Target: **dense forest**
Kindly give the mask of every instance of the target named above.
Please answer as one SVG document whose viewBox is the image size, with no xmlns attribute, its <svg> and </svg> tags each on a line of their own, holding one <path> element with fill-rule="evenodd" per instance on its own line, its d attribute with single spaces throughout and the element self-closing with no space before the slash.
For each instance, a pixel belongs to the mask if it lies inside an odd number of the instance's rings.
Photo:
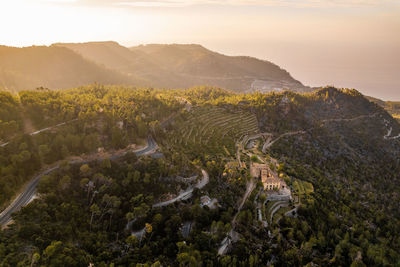
<svg viewBox="0 0 400 267">
<path fill-rule="evenodd" d="M 4 209 L 27 182 L 40 172 L 58 164 L 58 169 L 43 176 L 38 184 L 36 198 L 28 205 L 13 215 L 13 222 L 0 231 L 0 266 L 158 266 L 396 266 L 400 264 L 400 212 L 397 204 L 400 188 L 400 124 L 380 106 L 371 102 L 355 90 L 326 88 L 310 93 L 300 94 L 291 92 L 239 94 L 217 88 L 199 87 L 183 90 L 166 90 L 95 85 L 54 92 L 43 88 L 32 91 L 22 91 L 17 96 L 6 93 L 0 93 L 0 139 L 4 145 L 0 147 L 0 205 Z M 258 212 L 260 205 L 266 203 L 261 181 L 252 178 L 249 172 L 251 161 L 266 161 L 291 188 L 294 196 L 286 210 L 280 211 L 265 224 L 260 219 L 272 204 L 263 205 L 262 216 Z M 144 148 L 150 136 L 157 144 L 157 151 L 144 155 L 135 154 L 136 149 Z M 259 148 L 248 148 L 247 141 L 251 135 Z M 225 251 L 221 249 L 228 238 L 233 239 Z M 203 185 L 206 173 L 210 178 Z M 288 212 L 296 209 L 295 217 Z"/>
<path fill-rule="evenodd" d="M 41 89 L 34 91 L 21 91 L 17 98 L 7 93 L 2 93 L 1 104 L 1 123 L 2 143 L 9 142 L 8 145 L 0 147 L 1 176 L 0 195 L 0 207 L 12 197 L 21 185 L 44 166 L 48 166 L 65 159 L 86 154 L 96 153 L 100 147 L 107 150 L 124 148 L 131 144 L 141 145 L 151 130 L 156 131 L 159 126 L 159 120 L 163 120 L 169 114 L 179 109 L 180 105 L 172 96 L 165 95 L 161 100 L 157 91 L 144 89 L 133 90 L 120 88 L 105 88 L 97 85 L 74 90 L 52 91 Z M 34 135 L 30 134 L 36 130 L 48 128 L 65 122 L 65 124 Z M 24 131 L 24 124 L 29 126 L 30 130 Z"/>
</svg>

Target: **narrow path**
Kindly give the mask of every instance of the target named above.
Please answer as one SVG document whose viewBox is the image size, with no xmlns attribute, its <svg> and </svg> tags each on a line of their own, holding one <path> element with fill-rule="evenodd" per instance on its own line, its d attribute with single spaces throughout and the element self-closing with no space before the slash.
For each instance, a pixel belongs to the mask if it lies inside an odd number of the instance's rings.
<svg viewBox="0 0 400 267">
<path fill-rule="evenodd" d="M 334 122 L 343 121 L 352 121 L 364 118 L 371 118 L 376 116 L 380 113 L 378 112 L 374 112 L 376 113 L 365 115 L 361 115 L 356 117 L 350 118 L 345 118 L 329 119 L 321 120 L 322 123 L 329 122 L 331 122 L 336 121 Z"/>
<path fill-rule="evenodd" d="M 387 134 L 385 134 L 383 138 L 386 140 L 394 140 L 400 138 L 400 134 L 396 136 L 391 136 L 392 134 L 393 129 L 392 125 L 389 129 L 389 123 L 391 122 L 387 121 L 389 120 L 383 119 L 383 122 L 387 130 Z"/>
<path fill-rule="evenodd" d="M 224 255 L 227 251 L 228 247 L 235 239 L 235 234 L 234 229 L 236 225 L 236 223 L 237 217 L 241 210 L 245 202 L 248 198 L 251 193 L 254 189 L 255 188 L 255 184 L 253 179 L 251 179 L 249 183 L 248 183 L 246 187 L 246 191 L 238 208 L 237 212 L 234 216 L 231 222 L 232 229 L 228 232 L 227 236 L 222 241 L 218 250 L 218 255 Z"/>
<path fill-rule="evenodd" d="M 26 119 L 26 122 L 24 118 L 24 126 L 26 130 L 25 132 L 32 136 L 35 135 L 39 134 L 39 133 L 54 129 L 54 128 L 59 127 L 65 125 L 74 121 L 76 121 L 79 119 L 74 119 L 66 122 L 60 123 L 56 125 L 49 127 L 44 128 L 36 131 L 31 132 L 27 132 L 28 130 L 32 130 L 34 129 L 32 125 L 31 124 L 30 120 Z M 7 142 L 2 144 L 1 143 L 0 147 L 4 147 L 8 145 L 10 141 Z"/>
<path fill-rule="evenodd" d="M 289 217 L 293 217 L 296 216 L 292 214 L 295 212 L 297 213 L 297 211 L 299 207 L 299 205 L 297 206 L 291 210 L 287 211 L 285 214 L 285 216 Z"/>
<path fill-rule="evenodd" d="M 182 200 L 189 199 L 192 195 L 194 188 L 202 189 L 209 181 L 209 176 L 207 172 L 203 169 L 202 170 L 203 178 L 194 186 L 189 187 L 188 189 L 181 193 L 176 197 L 170 200 L 157 203 L 152 206 L 154 208 L 167 206 L 172 204 L 178 201 Z"/>
<path fill-rule="evenodd" d="M 270 216 L 270 224 L 274 223 L 273 222 L 273 217 L 276 212 L 281 208 L 284 207 L 288 207 L 289 205 L 289 203 L 287 202 L 282 202 L 284 201 L 277 203 L 276 202 L 272 208 L 271 206 L 272 210 Z"/>
<path fill-rule="evenodd" d="M 248 198 L 251 193 L 254 189 L 256 184 L 255 185 L 254 179 L 251 179 L 249 183 L 247 185 L 246 191 L 238 208 L 238 210 L 233 219 L 231 223 L 233 229 L 235 225 L 237 217 L 241 210 L 245 202 Z"/>
<path fill-rule="evenodd" d="M 275 139 L 271 141 L 271 139 L 268 139 L 267 141 L 263 146 L 262 152 L 265 153 L 266 153 L 267 149 L 273 145 L 276 142 L 282 138 L 286 136 L 288 136 L 300 134 L 304 134 L 307 132 L 303 130 L 299 130 L 301 131 L 294 131 L 285 133 L 279 136 Z M 269 140 L 269 143 L 266 143 L 268 142 Z"/>
<path fill-rule="evenodd" d="M 314 128 L 311 128 L 307 130 L 303 130 L 288 132 L 283 134 L 279 136 L 275 139 L 271 141 L 269 138 L 265 143 L 264 143 L 262 151 L 264 153 L 276 142 L 280 139 L 286 136 L 288 136 L 300 134 L 304 134 L 308 131 L 312 130 Z M 328 119 L 320 121 L 321 125 L 328 122 L 334 122 L 349 121 L 353 121 L 365 118 L 371 118 L 376 116 L 380 114 L 377 112 L 372 114 L 366 115 L 361 115 L 356 117 L 350 118 L 346 118 Z M 392 130 L 388 128 L 388 134 L 384 135 L 384 139 L 395 139 L 400 138 L 400 133 L 398 136 L 390 137 Z M 263 133 L 263 135 L 267 135 L 269 133 Z M 387 128 L 387 124 L 385 121 L 385 125 Z M 272 136 L 272 133 L 269 134 Z"/>
</svg>

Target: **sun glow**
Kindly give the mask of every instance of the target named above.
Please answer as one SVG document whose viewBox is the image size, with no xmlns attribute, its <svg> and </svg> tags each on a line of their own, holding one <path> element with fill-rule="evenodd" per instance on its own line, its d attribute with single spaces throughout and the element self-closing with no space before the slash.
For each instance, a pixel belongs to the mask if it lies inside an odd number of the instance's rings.
<svg viewBox="0 0 400 267">
<path fill-rule="evenodd" d="M 278 0 L 172 0 L 0 0 L 0 45 L 18 46 L 47 45 L 58 42 L 116 41 L 126 46 L 131 46 L 146 43 L 198 43 L 217 51 L 232 55 L 248 55 L 270 60 L 289 70 L 294 77 L 309 85 L 316 86 L 328 84 L 352 87 L 362 90 L 367 94 L 372 94 L 377 88 L 382 88 L 382 98 L 386 98 L 399 88 L 400 50 L 400 2 L 396 0 Z"/>
<path fill-rule="evenodd" d="M 1 3 L 1 9 L 8 12 L 2 12 L 0 19 L 1 29 L 0 44 L 14 46 L 45 45 L 49 45 L 56 42 L 82 42 L 90 40 L 121 40 L 121 35 L 130 40 L 130 37 L 145 36 L 149 26 L 158 21 L 157 17 L 140 14 L 132 10 L 127 11 L 117 7 L 97 7 L 68 5 L 74 0 L 52 0 L 36 2 L 30 1 L 16 0 L 18 1 L 6 1 Z M 65 5 L 57 5 L 62 2 Z"/>
</svg>

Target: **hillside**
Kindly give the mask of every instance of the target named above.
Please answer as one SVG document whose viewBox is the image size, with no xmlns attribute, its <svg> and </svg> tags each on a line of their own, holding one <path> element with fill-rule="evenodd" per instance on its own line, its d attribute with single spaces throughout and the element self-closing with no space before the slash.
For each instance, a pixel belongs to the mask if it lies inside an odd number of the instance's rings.
<svg viewBox="0 0 400 267">
<path fill-rule="evenodd" d="M 78 43 L 57 43 L 52 45 L 52 47 L 64 47 L 72 50 L 78 54 L 89 60 L 105 67 L 126 73 L 131 75 L 135 72 L 145 71 L 147 68 L 151 67 L 151 62 L 148 62 L 144 53 L 138 52 L 134 52 L 123 46 L 122 46 L 115 42 L 110 41 L 108 42 L 100 42 Z M 156 68 L 156 66 L 152 66 L 152 68 Z"/>
<path fill-rule="evenodd" d="M 29 89 L 34 89 L 38 87 L 44 87 L 52 89 L 62 89 L 85 85 L 97 82 L 105 84 L 132 84 L 133 82 L 131 78 L 96 64 L 85 59 L 81 56 L 66 48 L 60 47 L 56 47 L 36 46 L 20 48 L 0 46 L 0 87 L 9 91 L 17 91 Z"/>
<path fill-rule="evenodd" d="M 291 89 L 297 91 L 306 91 L 310 89 L 291 77 L 289 73 L 271 62 L 260 60 L 255 58 L 240 56 L 235 57 L 227 56 L 211 51 L 199 45 L 181 45 L 177 44 L 167 45 L 158 44 L 142 45 L 128 49 L 115 42 L 90 42 L 88 43 L 60 43 L 55 45 L 69 48 L 86 58 L 105 66 L 145 81 L 145 85 L 164 88 L 186 88 L 199 85 L 215 86 L 242 92 L 255 90 L 268 91 L 275 89 Z"/>
<path fill-rule="evenodd" d="M 185 45 L 174 44 L 170 45 L 145 45 L 130 48 L 133 51 L 140 51 L 146 53 L 152 60 L 162 66 L 165 70 L 170 70 L 185 79 L 191 80 L 192 85 L 202 85 L 202 84 L 230 89 L 237 91 L 248 91 L 253 90 L 268 91 L 272 89 L 283 88 L 302 91 L 307 89 L 301 83 L 293 79 L 288 72 L 282 69 L 273 63 L 249 57 L 241 56 L 232 57 L 223 55 L 209 50 L 199 45 Z"/>
<path fill-rule="evenodd" d="M 22 91 L 17 98 L 6 92 L 0 95 L 1 103 L 31 120 L 36 127 L 45 127 L 40 133 L 22 134 L 16 126 L 12 135 L 5 135 L 7 143 L 0 145 L 0 206 L 15 207 L 11 201 L 16 192 L 23 191 L 31 202 L 8 217 L 0 213 L 0 224 L 8 226 L 0 230 L 0 266 L 89 266 L 128 265 L 168 266 L 396 266 L 400 260 L 400 221 L 398 200 L 400 184 L 400 125 L 382 107 L 371 102 L 357 91 L 327 87 L 311 93 L 280 92 L 244 94 L 208 87 L 174 90 L 92 85 L 75 89 L 54 91 L 46 90 Z M 21 122 L 21 116 L 11 116 L 2 110 L 0 120 L 18 126 Z M 265 175 L 285 187 L 265 188 Z M 254 172 L 255 165 L 262 168 L 260 175 Z"/>
<path fill-rule="evenodd" d="M 372 102 L 373 102 L 384 108 L 395 118 L 400 122 L 400 101 L 385 101 L 375 98 L 367 96 L 366 98 Z"/>
</svg>

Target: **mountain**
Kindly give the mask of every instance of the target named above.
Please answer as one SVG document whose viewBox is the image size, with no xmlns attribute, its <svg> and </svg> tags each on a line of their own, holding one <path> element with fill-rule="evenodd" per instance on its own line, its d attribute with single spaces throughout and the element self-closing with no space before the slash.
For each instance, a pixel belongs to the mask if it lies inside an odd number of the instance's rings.
<svg viewBox="0 0 400 267">
<path fill-rule="evenodd" d="M 136 71 L 139 71 L 148 67 L 152 64 L 146 60 L 146 54 L 139 52 L 134 52 L 127 48 L 118 44 L 117 42 L 111 41 L 107 42 L 100 42 L 78 43 L 56 43 L 51 46 L 54 47 L 64 47 L 70 49 L 86 58 L 93 62 L 111 69 L 114 69 L 118 71 L 131 74 Z"/>
<path fill-rule="evenodd" d="M 367 99 L 377 104 L 385 109 L 395 118 L 400 122 L 400 101 L 383 101 L 383 100 L 368 96 L 366 96 Z"/>
<path fill-rule="evenodd" d="M 291 77 L 289 73 L 273 63 L 245 56 L 228 56 L 217 53 L 195 44 L 174 44 L 168 45 L 160 44 L 140 45 L 129 49 L 114 42 L 91 42 L 87 43 L 59 43 L 53 45 L 69 48 L 86 58 L 92 61 L 131 76 L 142 79 L 147 86 L 167 88 L 185 88 L 200 85 L 215 86 L 242 92 L 255 90 L 268 91 L 275 89 L 291 89 L 297 91 L 309 91 L 310 89 Z"/>
<path fill-rule="evenodd" d="M 89 61 L 71 50 L 63 47 L 51 46 L 52 47 L 40 46 L 36 46 L 20 48 L 0 46 L 0 87 L 9 91 L 18 91 L 28 89 L 34 89 L 38 87 L 46 87 L 50 89 L 62 89 L 85 85 L 97 82 L 105 84 L 133 84 L 132 78 Z"/>
<path fill-rule="evenodd" d="M 199 85 L 203 84 L 221 87 L 231 89 L 235 91 L 245 91 L 256 90 L 267 91 L 281 88 L 301 91 L 307 89 L 302 84 L 291 77 L 289 73 L 271 62 L 265 61 L 250 57 L 240 56 L 226 56 L 209 50 L 199 45 L 181 45 L 177 44 L 167 45 L 158 45 L 144 45 L 131 48 L 132 51 L 146 53 L 153 63 L 154 61 L 164 69 L 169 70 L 177 75 L 179 80 L 187 81 L 182 85 L 175 85 L 175 87 L 185 87 L 185 85 Z"/>
</svg>

